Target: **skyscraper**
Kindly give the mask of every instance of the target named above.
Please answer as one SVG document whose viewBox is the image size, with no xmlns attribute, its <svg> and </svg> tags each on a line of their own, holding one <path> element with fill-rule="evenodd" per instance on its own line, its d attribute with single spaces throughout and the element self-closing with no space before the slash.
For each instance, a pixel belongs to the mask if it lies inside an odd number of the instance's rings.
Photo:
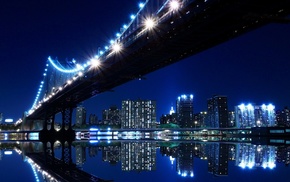
<svg viewBox="0 0 290 182">
<path fill-rule="evenodd" d="M 86 124 L 86 109 L 82 106 L 78 106 L 76 110 L 76 126 L 80 126 Z"/>
<path fill-rule="evenodd" d="M 267 105 L 263 104 L 264 105 L 254 105 L 250 104 L 246 105 L 242 104 L 240 105 L 235 107 L 236 119 L 236 123 L 238 128 L 255 127 L 264 127 L 275 126 L 276 124 L 275 106 L 271 104 Z"/>
<path fill-rule="evenodd" d="M 227 101 L 227 97 L 225 96 L 216 95 L 207 100 L 208 114 L 208 118 L 207 125 L 208 127 L 217 128 L 225 128 L 229 127 L 228 110 Z"/>
<path fill-rule="evenodd" d="M 120 125 L 121 123 L 121 113 L 119 109 L 115 106 L 111 106 L 110 109 L 106 110 L 103 110 L 103 112 L 102 119 L 104 124 L 113 125 Z"/>
<path fill-rule="evenodd" d="M 287 107 L 286 107 L 282 110 L 280 110 L 276 111 L 276 115 L 277 125 L 280 126 L 285 126 L 289 127 L 290 125 L 290 109 Z"/>
<path fill-rule="evenodd" d="M 126 101 L 122 101 L 121 128 L 130 128 L 134 129 L 143 128 L 156 128 L 156 101 L 150 100 L 136 100 L 138 101 L 124 100 Z"/>
<path fill-rule="evenodd" d="M 182 95 L 180 96 L 179 96 L 176 102 L 177 118 L 178 123 L 181 128 L 192 128 L 194 127 L 194 123 L 193 121 L 194 117 L 193 110 L 193 95 Z"/>
</svg>

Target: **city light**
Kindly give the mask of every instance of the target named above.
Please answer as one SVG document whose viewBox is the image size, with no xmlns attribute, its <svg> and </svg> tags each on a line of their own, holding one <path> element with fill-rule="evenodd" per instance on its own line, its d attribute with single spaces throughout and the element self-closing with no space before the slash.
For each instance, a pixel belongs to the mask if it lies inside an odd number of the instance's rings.
<svg viewBox="0 0 290 182">
<path fill-rule="evenodd" d="M 112 46 L 113 52 L 117 53 L 121 51 L 121 45 L 117 43 L 116 43 Z"/>
<path fill-rule="evenodd" d="M 154 20 L 151 18 L 149 18 L 145 20 L 144 25 L 145 23 L 145 28 L 150 30 L 150 29 L 154 28 L 156 24 Z"/>
<path fill-rule="evenodd" d="M 172 0 L 170 3 L 170 9 L 171 11 L 175 11 L 179 9 L 180 5 L 180 3 L 176 0 Z"/>
<path fill-rule="evenodd" d="M 89 61 L 91 61 L 91 66 L 96 67 L 100 66 L 100 60 L 96 58 L 93 58 Z"/>
<path fill-rule="evenodd" d="M 142 8 L 146 5 L 144 3 L 139 3 L 139 8 Z"/>
</svg>

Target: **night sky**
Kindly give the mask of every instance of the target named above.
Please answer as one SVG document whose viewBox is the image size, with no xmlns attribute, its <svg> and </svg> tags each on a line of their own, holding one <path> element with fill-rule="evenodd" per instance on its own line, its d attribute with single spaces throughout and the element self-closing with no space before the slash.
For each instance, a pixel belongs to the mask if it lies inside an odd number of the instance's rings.
<svg viewBox="0 0 290 182">
<path fill-rule="evenodd" d="M 215 94 L 228 95 L 229 110 L 233 110 L 235 105 L 251 102 L 256 104 L 271 103 L 275 105 L 278 110 L 286 106 L 290 106 L 290 71 L 290 24 L 270 24 L 207 50 L 191 57 L 147 75 L 145 80 L 135 80 L 118 87 L 112 92 L 103 93 L 89 100 L 84 102 L 88 114 L 95 113 L 100 117 L 101 110 L 108 108 L 112 105 L 117 105 L 120 109 L 121 101 L 127 99 L 152 99 L 157 101 L 157 116 L 168 113 L 171 105 L 175 105 L 176 98 L 182 94 L 194 94 L 194 112 L 206 110 L 206 99 Z M 98 47 L 105 47 L 124 23 L 128 23 L 130 14 L 138 11 L 138 0 L 118 0 L 102 1 L 90 0 L 84 1 L 78 0 L 52 0 L 48 1 L 40 0 L 19 1 L 9 0 L 0 1 L 0 59 L 1 63 L 0 70 L 0 112 L 4 113 L 4 118 L 10 118 L 17 119 L 22 116 L 23 112 L 29 110 L 33 103 L 39 86 L 48 56 L 56 57 L 60 60 L 75 59 L 79 62 L 86 62 L 89 58 L 97 53 Z"/>
</svg>

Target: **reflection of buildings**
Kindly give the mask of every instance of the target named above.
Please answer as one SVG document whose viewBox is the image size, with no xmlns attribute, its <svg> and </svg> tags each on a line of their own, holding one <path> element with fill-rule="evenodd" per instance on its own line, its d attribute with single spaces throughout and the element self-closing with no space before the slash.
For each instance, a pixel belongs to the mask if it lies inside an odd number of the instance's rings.
<svg viewBox="0 0 290 182">
<path fill-rule="evenodd" d="M 208 116 L 207 125 L 208 127 L 217 128 L 225 128 L 229 127 L 228 110 L 227 101 L 227 97 L 225 96 L 216 95 L 209 99 L 208 99 L 207 103 L 208 113 L 207 111 Z"/>
<path fill-rule="evenodd" d="M 90 157 L 95 157 L 98 153 L 98 147 L 94 146 L 90 146 L 89 148 L 88 146 L 89 156 Z"/>
<path fill-rule="evenodd" d="M 156 143 L 154 142 L 131 142 L 133 143 L 122 142 L 121 145 L 121 162 L 122 170 L 125 171 L 133 171 L 131 170 L 138 171 L 151 171 L 156 170 Z"/>
<path fill-rule="evenodd" d="M 275 126 L 275 119 L 276 121 L 275 110 L 274 112 L 275 107 L 271 104 L 267 105 L 264 104 L 259 106 L 260 105 L 254 105 L 250 104 L 246 105 L 242 104 L 240 105 L 235 107 L 236 119 L 236 123 L 238 128 L 253 127 L 264 127 Z"/>
<path fill-rule="evenodd" d="M 237 144 L 236 165 L 242 167 L 242 168 L 246 168 L 246 167 L 251 169 L 255 167 L 260 167 L 273 169 L 276 165 L 275 162 L 276 156 L 276 152 L 275 154 L 276 147 L 274 146 L 267 146 L 255 145 L 241 144 Z"/>
<path fill-rule="evenodd" d="M 79 126 L 86 124 L 86 109 L 82 106 L 78 106 L 76 110 L 76 125 Z"/>
<path fill-rule="evenodd" d="M 82 167 L 86 160 L 86 147 L 85 147 L 78 145 L 75 147 L 76 153 L 76 164 L 79 168 L 83 168 Z"/>
<path fill-rule="evenodd" d="M 212 175 L 219 176 L 228 175 L 228 160 L 229 146 L 226 144 L 222 144 L 214 143 L 208 145 L 208 172 L 214 174 Z"/>
<path fill-rule="evenodd" d="M 183 95 L 179 97 L 178 98 L 176 102 L 177 118 L 178 123 L 181 128 L 192 128 L 194 127 L 193 116 L 193 95 Z"/>
<path fill-rule="evenodd" d="M 121 128 L 136 128 L 134 129 L 143 128 L 156 128 L 156 101 L 150 100 L 139 100 L 135 101 L 127 100 L 126 101 L 122 101 L 122 113 L 121 118 L 122 116 Z"/>
<path fill-rule="evenodd" d="M 290 146 L 286 147 L 284 146 L 280 146 L 278 147 L 277 148 L 277 162 L 283 163 L 288 166 L 290 163 Z"/>
<path fill-rule="evenodd" d="M 120 161 L 120 146 L 115 146 L 111 145 L 113 146 L 104 146 L 102 150 L 102 160 L 110 163 L 111 164 L 115 164 Z"/>
<path fill-rule="evenodd" d="M 179 175 L 180 175 L 183 177 L 193 177 L 194 175 L 193 171 L 193 167 L 194 151 L 193 153 L 194 148 L 194 144 L 192 143 L 181 143 L 178 148 L 176 162 L 176 169 Z"/>
</svg>

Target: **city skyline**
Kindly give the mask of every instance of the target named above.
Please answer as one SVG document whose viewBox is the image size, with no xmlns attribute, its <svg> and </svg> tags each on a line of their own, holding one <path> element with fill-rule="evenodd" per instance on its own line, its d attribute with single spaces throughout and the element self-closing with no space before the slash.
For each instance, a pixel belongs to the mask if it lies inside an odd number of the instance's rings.
<svg viewBox="0 0 290 182">
<path fill-rule="evenodd" d="M 88 109 L 88 113 L 94 113 L 122 100 L 139 98 L 156 100 L 158 102 L 157 109 L 157 114 L 167 113 L 171 106 L 176 100 L 169 100 L 181 94 L 193 93 L 196 99 L 196 111 L 202 111 L 206 106 L 205 100 L 215 94 L 227 95 L 229 100 L 229 108 L 241 103 L 273 103 L 281 109 L 290 104 L 290 98 L 288 92 L 290 86 L 286 84 L 289 76 L 288 70 L 290 54 L 288 48 L 290 24 L 272 24 L 257 29 L 183 60 L 179 62 L 146 75 L 144 80 L 134 80 L 118 87 L 112 92 L 103 93 L 83 103 Z M 29 5 L 24 2 L 11 3 L 7 2 L 0 7 L 4 18 L 0 23 L 6 28 L 0 30 L 2 40 L 0 46 L 3 51 L 0 57 L 2 64 L 0 74 L 1 93 L 0 97 L 1 103 L 0 112 L 4 114 L 4 118 L 13 118 L 17 120 L 26 111 L 30 108 L 34 100 L 44 67 L 48 56 L 57 57 L 61 60 L 70 60 L 74 58 L 78 61 L 83 61 L 92 55 L 112 37 L 122 24 L 128 22 L 130 13 L 138 11 L 138 2 L 127 3 L 124 7 L 122 2 L 116 1 L 99 3 L 91 1 L 81 6 L 77 1 L 41 3 L 36 1 L 31 1 Z M 97 18 L 102 15 L 112 21 Z M 54 13 L 47 13 L 53 11 Z"/>
</svg>

